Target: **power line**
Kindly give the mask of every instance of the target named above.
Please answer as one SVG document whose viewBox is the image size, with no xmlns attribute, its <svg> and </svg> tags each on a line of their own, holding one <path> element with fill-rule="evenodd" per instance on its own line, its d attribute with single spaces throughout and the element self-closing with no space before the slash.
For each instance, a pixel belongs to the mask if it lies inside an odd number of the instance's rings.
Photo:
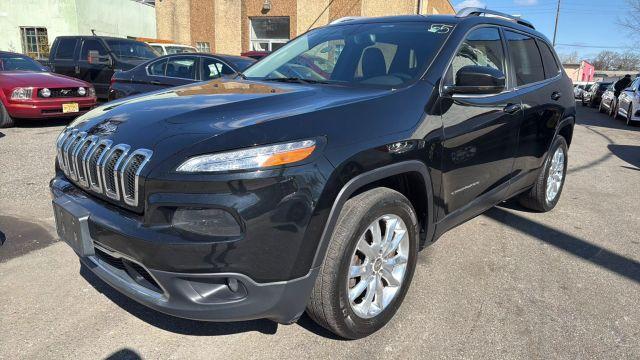
<svg viewBox="0 0 640 360">
<path fill-rule="evenodd" d="M 601 48 L 620 49 L 632 49 L 635 47 L 629 46 L 605 46 L 593 45 L 573 44 L 566 44 L 559 43 L 554 45 L 557 46 L 575 47 L 584 48 Z"/>
</svg>

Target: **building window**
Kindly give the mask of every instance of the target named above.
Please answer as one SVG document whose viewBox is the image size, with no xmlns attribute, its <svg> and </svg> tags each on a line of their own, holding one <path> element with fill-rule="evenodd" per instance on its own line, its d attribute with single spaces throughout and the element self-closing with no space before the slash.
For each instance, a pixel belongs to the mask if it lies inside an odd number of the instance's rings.
<svg viewBox="0 0 640 360">
<path fill-rule="evenodd" d="M 49 54 L 49 45 L 47 32 L 47 28 L 37 27 L 21 27 L 22 49 L 24 54 L 36 59 L 48 58 Z"/>
<path fill-rule="evenodd" d="M 209 53 L 211 52 L 210 45 L 210 43 L 208 42 L 196 42 L 196 47 L 198 51 L 198 52 Z"/>
<path fill-rule="evenodd" d="M 250 49 L 254 51 L 275 51 L 281 47 L 289 41 L 290 27 L 290 21 L 289 17 L 259 17 L 250 19 Z"/>
</svg>

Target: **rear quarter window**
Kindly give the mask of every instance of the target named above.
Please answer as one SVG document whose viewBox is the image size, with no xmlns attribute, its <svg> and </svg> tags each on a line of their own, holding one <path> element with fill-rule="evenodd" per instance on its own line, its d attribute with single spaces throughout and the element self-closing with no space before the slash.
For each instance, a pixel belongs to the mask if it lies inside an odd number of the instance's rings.
<svg viewBox="0 0 640 360">
<path fill-rule="evenodd" d="M 558 64 L 552 50 L 549 45 L 542 41 L 538 40 L 537 42 L 542 58 L 544 69 L 546 79 L 556 77 L 560 71 Z"/>
</svg>

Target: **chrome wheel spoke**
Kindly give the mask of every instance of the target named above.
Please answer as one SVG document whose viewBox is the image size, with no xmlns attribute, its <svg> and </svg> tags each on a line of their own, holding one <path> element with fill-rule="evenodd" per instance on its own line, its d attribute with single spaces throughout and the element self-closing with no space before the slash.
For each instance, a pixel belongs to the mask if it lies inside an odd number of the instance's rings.
<svg viewBox="0 0 640 360">
<path fill-rule="evenodd" d="M 367 265 L 354 265 L 350 266 L 349 274 L 349 278 L 352 278 L 359 277 L 367 273 Z"/>
<path fill-rule="evenodd" d="M 361 295 L 367 288 L 372 280 L 372 276 L 367 277 L 369 278 L 362 279 L 351 289 L 349 291 L 349 297 L 350 301 L 353 301 Z"/>
<path fill-rule="evenodd" d="M 389 271 L 387 268 L 383 267 L 381 271 L 381 275 L 387 283 L 389 286 L 396 287 L 400 285 L 400 281 L 399 281 L 394 277 L 393 272 Z"/>
<path fill-rule="evenodd" d="M 384 299 L 384 285 L 381 277 L 378 273 L 378 275 L 376 275 L 376 285 L 375 302 L 376 306 L 380 309 L 381 309 L 385 308 L 387 304 L 385 304 Z"/>
<path fill-rule="evenodd" d="M 392 240 L 390 242 L 383 252 L 383 256 L 387 256 L 392 253 L 395 252 L 398 247 L 403 239 L 406 233 L 406 230 L 396 230 Z"/>
<path fill-rule="evenodd" d="M 365 257 L 371 259 L 376 257 L 378 252 L 378 249 L 374 246 L 376 245 L 371 245 L 366 241 L 366 237 L 363 235 L 360 239 L 357 245 L 357 250 L 358 250 L 363 253 Z"/>
<path fill-rule="evenodd" d="M 371 307 L 374 299 L 375 293 L 376 295 L 377 279 L 373 276 L 372 276 L 369 282 L 367 287 L 365 296 L 361 304 L 363 312 L 367 314 L 368 314 L 372 311 Z"/>
</svg>

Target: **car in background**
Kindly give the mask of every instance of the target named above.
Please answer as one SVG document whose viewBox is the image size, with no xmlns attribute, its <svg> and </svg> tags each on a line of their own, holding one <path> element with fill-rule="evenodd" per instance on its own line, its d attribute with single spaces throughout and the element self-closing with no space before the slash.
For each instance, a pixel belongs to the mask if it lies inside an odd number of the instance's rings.
<svg viewBox="0 0 640 360">
<path fill-rule="evenodd" d="M 253 64 L 255 60 L 250 58 L 226 55 L 215 55 L 199 53 L 197 54 L 177 54 L 163 56 L 144 63 L 133 69 L 115 73 L 111 80 L 108 99 L 109 101 L 121 98 L 171 87 L 215 79 L 225 76 L 235 76 Z"/>
<path fill-rule="evenodd" d="M 640 78 L 636 78 L 629 87 L 622 91 L 618 98 L 618 102 L 615 113 L 616 118 L 619 115 L 624 117 L 627 125 L 632 125 L 635 123 L 640 122 Z"/>
<path fill-rule="evenodd" d="M 260 60 L 265 57 L 269 55 L 272 52 L 266 51 L 249 51 L 241 53 L 241 56 L 246 57 L 252 58 L 256 60 Z"/>
<path fill-rule="evenodd" d="M 14 126 L 14 118 L 25 119 L 40 119 L 54 117 L 73 117 L 85 113 L 95 106 L 96 100 L 94 88 L 89 84 L 80 80 L 52 73 L 38 62 L 24 55 L 10 52 L 0 52 L 0 128 Z"/>
<path fill-rule="evenodd" d="M 574 84 L 574 98 L 577 99 L 582 99 L 583 92 L 592 85 L 592 83 L 580 82 Z"/>
<path fill-rule="evenodd" d="M 612 82 L 596 82 L 583 91 L 581 101 L 582 105 L 585 106 L 594 107 L 600 104 L 601 98 L 603 94 L 609 86 L 613 84 Z"/>
<path fill-rule="evenodd" d="M 598 110 L 602 113 L 606 112 L 609 116 L 613 116 L 615 111 L 617 100 L 615 93 L 614 84 L 610 84 L 607 88 L 603 93 L 601 97 L 600 105 Z"/>
<path fill-rule="evenodd" d="M 104 100 L 108 99 L 110 80 L 116 71 L 129 70 L 146 61 L 158 57 L 157 53 L 147 44 L 143 42 L 129 39 L 98 36 L 64 36 L 55 38 L 50 52 L 49 65 L 53 72 L 83 80 L 93 85 L 96 91 L 97 97 Z"/>
<path fill-rule="evenodd" d="M 165 55 L 177 54 L 186 53 L 196 53 L 199 51 L 194 47 L 186 45 L 167 43 L 148 43 L 151 48 L 157 52 L 160 56 Z"/>
</svg>

